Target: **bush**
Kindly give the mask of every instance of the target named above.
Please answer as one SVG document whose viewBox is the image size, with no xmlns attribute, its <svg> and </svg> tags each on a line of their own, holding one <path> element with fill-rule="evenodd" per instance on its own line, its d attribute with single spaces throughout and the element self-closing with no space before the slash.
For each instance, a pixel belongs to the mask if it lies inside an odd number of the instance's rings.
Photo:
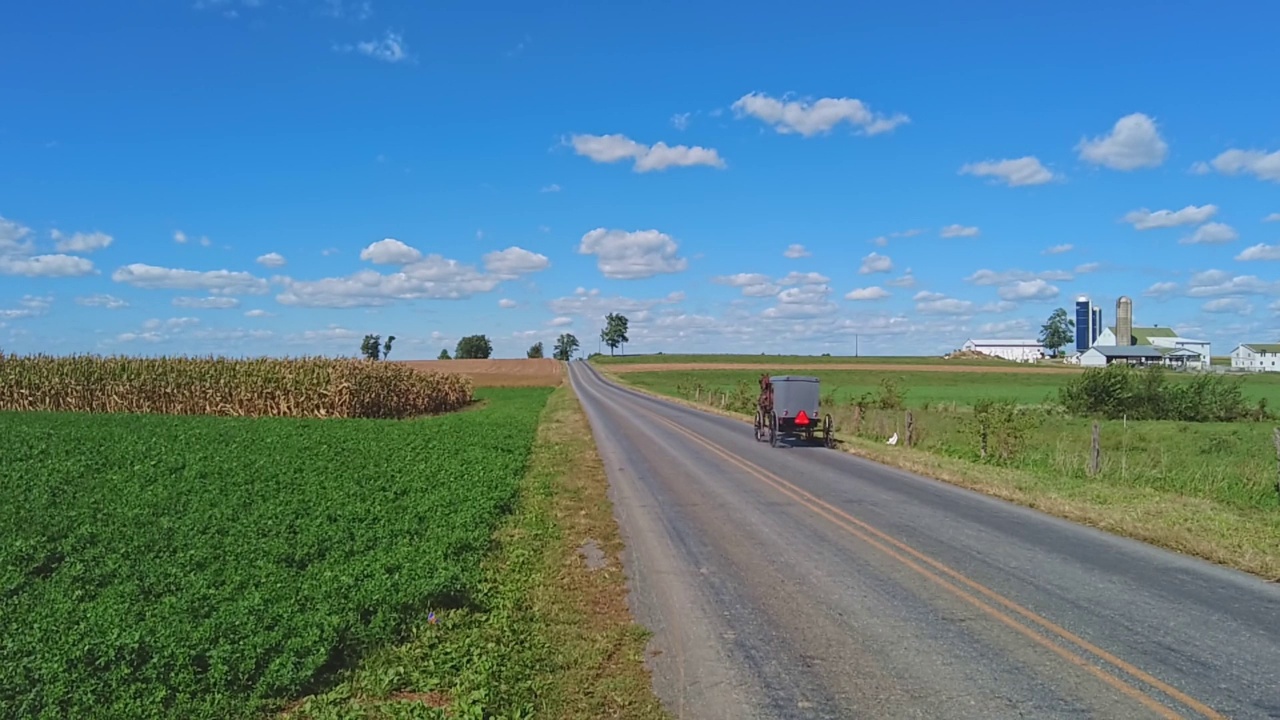
<svg viewBox="0 0 1280 720">
<path fill-rule="evenodd" d="M 1244 398 L 1240 380 L 1205 373 L 1185 380 L 1170 381 L 1164 368 L 1155 365 L 1138 371 L 1126 365 L 1112 365 L 1105 368 L 1089 369 L 1063 387 L 1059 393 L 1059 401 L 1068 412 L 1082 416 L 1098 416 L 1110 419 L 1125 417 L 1136 420 L 1168 420 L 1188 422 L 1229 422 L 1260 415 L 1259 409 L 1250 408 Z"/>
<path fill-rule="evenodd" d="M 1038 428 L 1044 418 L 1043 414 L 1034 410 L 1020 407 L 1015 400 L 984 398 L 975 403 L 973 413 L 964 420 L 964 429 L 974 442 L 982 459 L 993 459 L 1004 462 L 1014 459 L 1024 446 L 1029 433 Z"/>
</svg>

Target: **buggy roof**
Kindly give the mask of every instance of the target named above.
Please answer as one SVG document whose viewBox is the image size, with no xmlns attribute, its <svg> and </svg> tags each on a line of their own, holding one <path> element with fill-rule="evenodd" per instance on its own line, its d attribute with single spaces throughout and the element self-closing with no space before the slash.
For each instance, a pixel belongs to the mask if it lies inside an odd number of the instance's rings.
<svg viewBox="0 0 1280 720">
<path fill-rule="evenodd" d="M 812 376 L 779 375 L 781 376 L 771 376 L 770 381 L 775 383 L 780 382 L 819 382 L 819 378 Z"/>
</svg>

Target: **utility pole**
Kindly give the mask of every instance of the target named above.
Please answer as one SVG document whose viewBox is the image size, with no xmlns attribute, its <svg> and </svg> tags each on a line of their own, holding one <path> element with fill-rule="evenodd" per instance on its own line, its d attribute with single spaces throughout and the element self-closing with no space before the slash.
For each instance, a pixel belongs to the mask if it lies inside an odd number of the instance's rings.
<svg viewBox="0 0 1280 720">
<path fill-rule="evenodd" d="M 859 335 L 855 334 L 855 358 L 859 357 L 858 344 L 858 336 Z"/>
</svg>

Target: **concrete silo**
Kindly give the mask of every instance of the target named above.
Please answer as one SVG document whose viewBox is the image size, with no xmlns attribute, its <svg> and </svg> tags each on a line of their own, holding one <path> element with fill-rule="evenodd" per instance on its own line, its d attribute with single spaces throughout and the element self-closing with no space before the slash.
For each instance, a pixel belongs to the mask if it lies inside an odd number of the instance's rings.
<svg viewBox="0 0 1280 720">
<path fill-rule="evenodd" d="M 1126 296 L 1122 296 L 1117 300 L 1116 309 L 1116 344 L 1121 347 L 1133 344 L 1133 309 L 1132 300 Z"/>
</svg>

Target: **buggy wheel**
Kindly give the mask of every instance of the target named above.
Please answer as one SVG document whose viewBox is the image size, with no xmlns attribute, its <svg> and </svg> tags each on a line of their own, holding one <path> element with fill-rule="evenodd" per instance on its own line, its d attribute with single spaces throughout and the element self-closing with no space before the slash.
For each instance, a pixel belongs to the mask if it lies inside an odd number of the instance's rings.
<svg viewBox="0 0 1280 720">
<path fill-rule="evenodd" d="M 758 442 L 763 440 L 762 433 L 764 426 L 763 414 L 761 410 L 757 409 L 754 422 L 754 432 L 755 440 Z"/>
<path fill-rule="evenodd" d="M 779 435 L 778 418 L 776 413 L 770 413 L 769 439 L 772 447 L 778 447 L 780 439 Z"/>
<path fill-rule="evenodd" d="M 823 439 L 825 447 L 829 448 L 833 448 L 835 444 L 835 440 L 833 434 L 833 424 L 831 416 L 828 414 L 824 417 L 823 424 Z"/>
</svg>

